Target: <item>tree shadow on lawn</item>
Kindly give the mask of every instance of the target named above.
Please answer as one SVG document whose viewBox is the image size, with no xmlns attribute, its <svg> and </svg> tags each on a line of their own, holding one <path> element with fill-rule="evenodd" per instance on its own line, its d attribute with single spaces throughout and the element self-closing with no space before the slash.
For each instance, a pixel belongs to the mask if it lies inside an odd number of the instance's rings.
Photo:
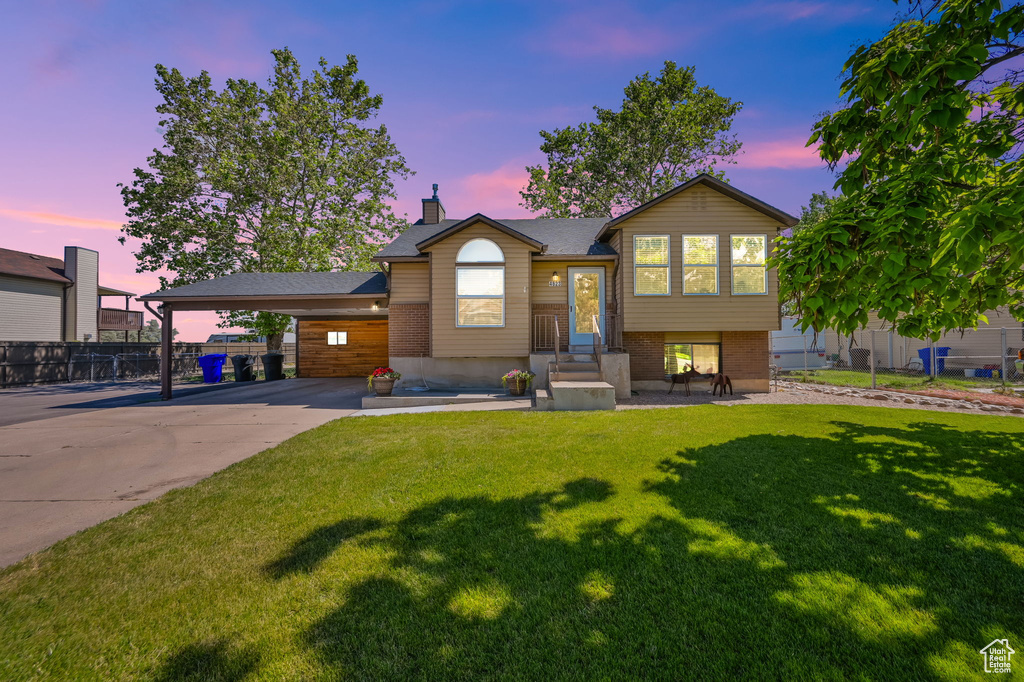
<svg viewBox="0 0 1024 682">
<path fill-rule="evenodd" d="M 659 464 L 663 476 L 643 489 L 667 501 L 677 514 L 657 514 L 633 523 L 619 516 L 611 484 L 590 479 L 568 483 L 562 490 L 497 500 L 489 497 L 449 498 L 413 510 L 379 538 L 395 555 L 388 573 L 344 589 L 337 608 L 307 632 L 307 640 L 326 665 L 363 677 L 741 677 L 893 678 L 973 675 L 982 669 L 977 650 L 999 635 L 1018 642 L 1024 633 L 1024 530 L 1021 505 L 1024 439 L 1021 434 L 961 431 L 927 422 L 891 429 L 836 422 L 828 437 L 756 435 L 678 453 Z M 578 523 L 581 506 L 589 503 L 592 519 Z"/>
<path fill-rule="evenodd" d="M 360 516 L 317 529 L 264 569 L 271 578 L 315 570 L 342 542 L 382 543 L 392 558 L 380 575 L 340 587 L 336 607 L 304 633 L 304 641 L 331 672 L 371 678 L 523 677 L 528 678 L 655 677 L 875 678 L 954 677 L 977 674 L 982 668 L 978 649 L 999 636 L 1018 642 L 1024 634 L 1024 507 L 1024 434 L 955 430 L 928 421 L 891 429 L 837 422 L 824 436 L 753 435 L 711 446 L 681 450 L 661 462 L 639 494 L 619 495 L 609 481 L 590 478 L 569 481 L 559 489 L 500 499 L 486 496 L 448 498 L 418 507 L 391 525 Z"/>
<path fill-rule="evenodd" d="M 282 556 L 264 567 L 264 571 L 273 578 L 280 579 L 295 573 L 308 573 L 314 570 L 344 542 L 380 528 L 382 524 L 378 519 L 364 517 L 339 520 L 333 524 L 319 527 L 298 541 Z"/>
<path fill-rule="evenodd" d="M 191 644 L 180 649 L 164 661 L 160 668 L 151 679 L 155 682 L 168 682 L 209 681 L 232 682 L 244 680 L 258 667 L 259 655 L 253 648 L 239 649 L 231 646 L 227 640 Z"/>
</svg>

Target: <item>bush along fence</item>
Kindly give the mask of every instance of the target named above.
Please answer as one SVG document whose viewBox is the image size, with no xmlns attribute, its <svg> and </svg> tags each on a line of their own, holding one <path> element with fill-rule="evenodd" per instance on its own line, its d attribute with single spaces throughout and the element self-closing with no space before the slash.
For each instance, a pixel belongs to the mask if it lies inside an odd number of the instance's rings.
<svg viewBox="0 0 1024 682">
<path fill-rule="evenodd" d="M 940 383 L 966 387 L 992 387 L 1024 383 L 1024 362 L 1017 358 L 1024 345 L 1024 327 L 989 327 L 946 334 L 936 341 L 907 338 L 884 330 L 861 330 L 851 335 L 841 335 L 829 329 L 816 335 L 773 335 L 770 361 L 782 374 L 825 383 L 875 388 L 879 386 L 910 387 L 920 384 Z"/>
<path fill-rule="evenodd" d="M 0 388 L 41 384 L 79 381 L 158 380 L 160 363 L 160 343 L 42 342 L 0 342 Z M 264 343 L 175 343 L 173 347 L 172 374 L 179 378 L 201 375 L 197 357 L 205 354 L 224 353 L 229 356 L 241 354 L 259 356 L 267 352 Z M 284 366 L 294 366 L 296 359 L 295 343 L 283 345 Z"/>
</svg>

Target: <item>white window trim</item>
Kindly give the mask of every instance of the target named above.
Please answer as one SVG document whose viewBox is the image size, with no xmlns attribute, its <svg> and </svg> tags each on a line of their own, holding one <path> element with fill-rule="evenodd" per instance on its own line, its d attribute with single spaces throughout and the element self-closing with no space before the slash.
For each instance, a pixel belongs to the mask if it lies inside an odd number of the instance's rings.
<svg viewBox="0 0 1024 682">
<path fill-rule="evenodd" d="M 472 264 L 462 264 L 456 266 L 455 289 L 455 328 L 504 328 L 506 324 L 506 273 L 504 263 L 476 263 Z M 459 295 L 458 290 L 458 271 L 462 269 L 476 269 L 481 267 L 491 269 L 502 269 L 502 292 L 500 296 L 490 295 Z M 459 323 L 459 300 L 464 299 L 494 299 L 500 297 L 502 306 L 501 311 L 501 317 L 502 321 L 500 325 L 472 325 Z"/>
<path fill-rule="evenodd" d="M 683 295 L 696 296 L 716 296 L 720 295 L 720 242 L 718 234 L 685 234 L 681 236 L 682 267 L 681 265 Z M 698 263 L 687 263 L 686 258 L 685 244 L 687 237 L 713 237 L 715 240 L 715 264 L 713 265 Z M 715 292 L 711 293 L 701 292 L 688 292 L 686 289 L 686 276 L 685 272 L 687 267 L 714 267 L 715 271 Z"/>
<path fill-rule="evenodd" d="M 633 236 L 633 251 L 632 255 L 633 261 L 634 296 L 670 296 L 672 292 L 671 267 L 671 235 L 667 234 L 638 234 Z M 659 265 L 637 264 L 636 257 L 636 240 L 639 238 L 653 238 L 665 238 L 667 246 L 666 261 L 666 265 Z M 658 268 L 661 267 L 666 268 L 667 272 L 667 292 L 662 294 L 642 293 L 638 293 L 636 288 L 637 278 L 636 274 L 637 268 Z"/>
<path fill-rule="evenodd" d="M 761 265 L 738 265 L 734 263 L 732 241 L 733 237 L 761 237 L 764 239 L 765 251 L 765 262 L 769 256 L 767 256 L 769 240 L 767 234 L 755 234 L 746 233 L 742 234 L 730 234 L 730 241 L 731 289 L 732 296 L 768 296 L 768 291 L 767 272 L 768 268 L 766 263 Z M 756 293 L 737 293 L 735 290 L 735 279 L 734 275 L 736 268 L 762 268 L 764 279 L 764 292 Z"/>
</svg>

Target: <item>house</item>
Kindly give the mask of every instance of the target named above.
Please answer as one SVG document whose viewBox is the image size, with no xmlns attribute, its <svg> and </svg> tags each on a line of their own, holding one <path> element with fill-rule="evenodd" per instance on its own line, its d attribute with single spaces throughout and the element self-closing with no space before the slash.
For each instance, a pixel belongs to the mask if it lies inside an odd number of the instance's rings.
<svg viewBox="0 0 1024 682">
<path fill-rule="evenodd" d="M 266 343 L 266 336 L 253 336 L 254 332 L 251 333 L 216 333 L 209 336 L 206 342 L 207 344 L 216 343 Z M 283 335 L 283 343 L 288 344 L 296 342 L 295 332 L 285 332 Z"/>
<path fill-rule="evenodd" d="M 99 254 L 95 251 L 79 247 L 69 246 L 64 248 L 64 260 L 55 258 L 0 248 L 0 341 L 98 341 L 100 331 L 139 331 L 143 325 L 143 312 L 129 310 L 129 302 L 134 293 L 99 285 Z M 124 308 L 103 307 L 102 297 L 125 297 Z"/>
<path fill-rule="evenodd" d="M 666 376 L 692 363 L 699 372 L 726 372 L 738 390 L 768 391 L 769 333 L 780 328 L 777 276 L 765 261 L 779 231 L 797 219 L 713 177 L 702 175 L 617 218 L 534 219 L 495 219 L 478 213 L 466 219 L 449 219 L 437 194 L 422 200 L 423 216 L 374 256 L 381 272 L 241 273 L 146 295 L 139 300 L 163 303 L 165 314 L 179 310 L 258 309 L 288 314 L 297 318 L 298 376 L 367 376 L 375 366 L 389 365 L 403 374 L 402 384 L 436 388 L 498 386 L 500 376 L 512 368 L 532 368 L 542 389 L 569 379 L 603 382 L 621 398 L 632 389 L 664 389 Z"/>
</svg>

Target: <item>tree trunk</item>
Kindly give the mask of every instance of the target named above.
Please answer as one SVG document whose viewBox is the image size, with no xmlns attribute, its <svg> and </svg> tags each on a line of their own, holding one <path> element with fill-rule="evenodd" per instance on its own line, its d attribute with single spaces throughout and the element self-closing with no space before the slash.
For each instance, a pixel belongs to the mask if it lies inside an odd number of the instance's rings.
<svg viewBox="0 0 1024 682">
<path fill-rule="evenodd" d="M 266 344 L 268 352 L 281 352 L 283 347 L 284 332 L 278 332 L 276 333 L 270 333 L 266 335 Z"/>
</svg>

